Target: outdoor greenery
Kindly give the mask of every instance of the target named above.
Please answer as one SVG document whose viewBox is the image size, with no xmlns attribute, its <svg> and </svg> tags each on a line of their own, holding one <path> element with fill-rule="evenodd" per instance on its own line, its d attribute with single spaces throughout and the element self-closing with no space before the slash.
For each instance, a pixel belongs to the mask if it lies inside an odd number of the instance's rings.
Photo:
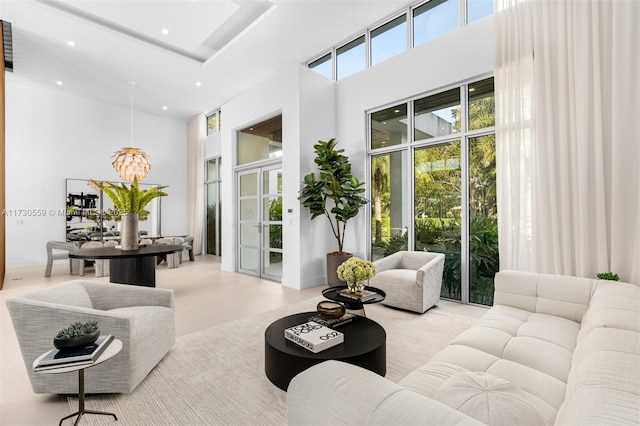
<svg viewBox="0 0 640 426">
<path fill-rule="evenodd" d="M 413 250 L 445 253 L 445 264 L 441 296 L 460 300 L 461 296 L 462 225 L 461 214 L 463 185 L 467 185 L 469 200 L 468 208 L 470 293 L 469 300 L 473 303 L 489 305 L 493 303 L 493 280 L 499 266 L 496 194 L 495 134 L 489 134 L 468 139 L 467 149 L 468 181 L 462 181 L 462 145 L 460 140 L 417 148 L 413 153 L 414 163 Z M 394 178 L 398 181 L 400 170 L 391 170 L 391 154 L 372 156 L 372 244 L 376 253 L 385 257 L 397 251 L 409 249 L 408 229 L 391 223 L 391 210 L 399 207 L 390 205 L 391 184 Z M 494 126 L 494 97 L 484 95 L 469 100 L 469 128 L 476 129 Z M 459 132 L 461 110 L 453 108 L 452 113 L 453 132 Z"/>
<path fill-rule="evenodd" d="M 351 165 L 347 156 L 343 155 L 344 149 L 336 150 L 337 140 L 333 138 L 328 141 L 319 141 L 314 147 L 316 157 L 314 161 L 319 169 L 319 174 L 313 173 L 305 175 L 298 199 L 302 201 L 302 205 L 308 208 L 312 216 L 312 220 L 319 216 L 324 216 L 328 219 L 337 242 L 338 253 L 343 251 L 345 231 L 347 222 L 358 214 L 361 207 L 368 203 L 368 200 L 361 195 L 365 192 L 364 183 L 351 174 Z"/>
<path fill-rule="evenodd" d="M 269 227 L 269 247 L 274 248 L 282 249 L 282 225 L 270 224 Z M 278 197 L 271 200 L 269 204 L 269 221 L 282 221 L 282 197 Z M 282 253 L 269 251 L 270 263 L 282 263 Z"/>
<path fill-rule="evenodd" d="M 65 340 L 70 338 L 77 337 L 92 333 L 98 330 L 98 321 L 89 321 L 85 322 L 77 322 L 69 326 L 58 331 L 55 338 L 61 340 Z"/>
</svg>

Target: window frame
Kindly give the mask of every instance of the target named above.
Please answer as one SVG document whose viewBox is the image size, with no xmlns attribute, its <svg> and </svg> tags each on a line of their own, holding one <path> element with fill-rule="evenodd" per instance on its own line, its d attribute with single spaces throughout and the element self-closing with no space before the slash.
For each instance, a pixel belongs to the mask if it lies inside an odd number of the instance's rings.
<svg viewBox="0 0 640 426">
<path fill-rule="evenodd" d="M 407 231 L 407 250 L 415 250 L 415 151 L 427 147 L 440 145 L 447 142 L 460 141 L 460 154 L 461 182 L 468 182 L 461 186 L 461 228 L 460 232 L 461 238 L 460 244 L 461 262 L 460 272 L 461 276 L 460 303 L 486 307 L 488 306 L 470 302 L 471 293 L 470 262 L 471 258 L 470 235 L 469 180 L 469 147 L 470 140 L 478 137 L 495 134 L 495 109 L 494 111 L 494 125 L 470 130 L 468 121 L 469 109 L 469 86 L 487 79 L 495 78 L 493 73 L 475 76 L 460 83 L 446 86 L 424 93 L 383 105 L 365 112 L 367 121 L 366 144 L 367 159 L 366 166 L 366 173 L 370 178 L 372 171 L 372 157 L 395 152 L 402 153 L 408 159 L 406 174 L 406 178 L 409 185 L 405 202 L 412 206 L 409 215 L 409 225 Z M 458 89 L 460 93 L 460 132 L 416 141 L 414 133 L 415 129 L 415 121 L 414 101 L 447 92 L 453 89 Z M 372 149 L 372 129 L 371 122 L 373 114 L 404 104 L 407 104 L 407 143 L 380 147 Z M 366 227 L 368 234 L 367 255 L 370 260 L 373 256 L 372 235 L 373 218 L 371 212 L 366 217 Z M 372 198 L 372 182 L 367 184 L 367 195 Z"/>
</svg>

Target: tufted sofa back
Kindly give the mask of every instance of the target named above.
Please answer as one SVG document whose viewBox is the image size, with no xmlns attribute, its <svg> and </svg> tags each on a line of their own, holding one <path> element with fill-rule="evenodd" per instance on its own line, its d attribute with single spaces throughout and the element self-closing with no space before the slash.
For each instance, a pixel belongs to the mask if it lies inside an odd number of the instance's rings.
<svg viewBox="0 0 640 426">
<path fill-rule="evenodd" d="M 600 280 L 566 276 L 545 274 L 538 274 L 516 271 L 502 271 L 495 276 L 494 305 L 505 305 L 541 314 L 552 315 L 580 323 L 589 306 L 592 295 L 597 287 Z"/>
</svg>

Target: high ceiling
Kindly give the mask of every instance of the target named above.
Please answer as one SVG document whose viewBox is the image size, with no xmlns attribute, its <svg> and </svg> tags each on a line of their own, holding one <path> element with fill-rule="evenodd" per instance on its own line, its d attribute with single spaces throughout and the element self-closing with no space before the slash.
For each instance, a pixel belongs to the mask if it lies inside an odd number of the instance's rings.
<svg viewBox="0 0 640 426">
<path fill-rule="evenodd" d="M 34 84 L 111 104 L 129 107 L 133 95 L 135 109 L 186 120 L 200 112 L 209 112 L 254 86 L 271 78 L 284 68 L 304 62 L 323 51 L 414 2 L 400 0 L 0 0 L 0 19 L 11 22 L 13 31 L 14 74 Z M 133 88 L 125 81 L 137 81 Z"/>
</svg>

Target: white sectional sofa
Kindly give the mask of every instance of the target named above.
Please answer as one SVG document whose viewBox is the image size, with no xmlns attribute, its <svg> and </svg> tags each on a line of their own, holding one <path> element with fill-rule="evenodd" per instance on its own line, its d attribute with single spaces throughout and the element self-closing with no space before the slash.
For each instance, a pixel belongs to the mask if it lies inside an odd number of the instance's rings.
<svg viewBox="0 0 640 426">
<path fill-rule="evenodd" d="M 496 274 L 494 306 L 469 329 L 462 333 L 426 364 L 409 374 L 397 384 L 359 367 L 335 361 L 329 361 L 313 367 L 295 377 L 288 388 L 287 409 L 289 425 L 332 424 L 436 425 L 459 424 L 524 425 L 640 425 L 640 287 L 628 283 L 509 271 Z"/>
</svg>

